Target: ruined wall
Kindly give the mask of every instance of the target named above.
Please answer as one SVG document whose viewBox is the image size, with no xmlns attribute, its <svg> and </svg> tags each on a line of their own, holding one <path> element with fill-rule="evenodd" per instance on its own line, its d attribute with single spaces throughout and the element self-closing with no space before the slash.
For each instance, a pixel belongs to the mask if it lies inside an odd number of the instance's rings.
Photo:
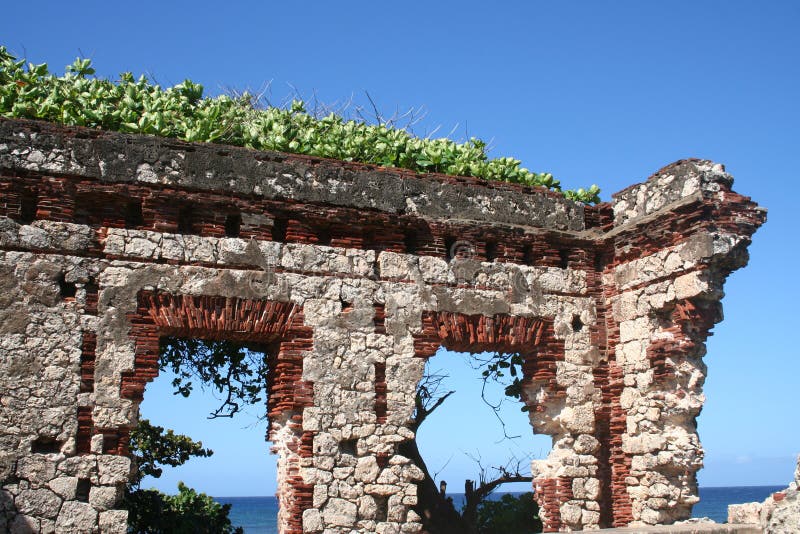
<svg viewBox="0 0 800 534">
<path fill-rule="evenodd" d="M 157 375 L 158 339 L 166 335 L 243 340 L 271 346 L 268 408 L 271 440 L 278 457 L 281 532 L 419 532 L 421 525 L 413 509 L 421 470 L 397 452 L 399 444 L 414 437 L 408 425 L 425 362 L 441 346 L 457 351 L 510 350 L 524 355 L 525 397 L 534 431 L 554 437 L 550 456 L 533 462 L 534 485 L 547 529 L 562 530 L 667 522 L 687 517 L 697 497 L 695 474 L 703 460 L 694 420 L 702 405 L 704 340 L 720 315 L 721 286 L 727 274 L 746 263 L 750 236 L 765 219 L 765 211 L 730 189 L 732 181 L 720 165 L 698 160 L 677 162 L 598 207 L 581 206 L 544 190 L 229 147 L 59 127 L 42 123 L 1 120 L 0 135 L 0 531 L 125 532 L 126 512 L 118 508 L 121 491 L 131 468 L 126 445 L 147 382 Z"/>
</svg>

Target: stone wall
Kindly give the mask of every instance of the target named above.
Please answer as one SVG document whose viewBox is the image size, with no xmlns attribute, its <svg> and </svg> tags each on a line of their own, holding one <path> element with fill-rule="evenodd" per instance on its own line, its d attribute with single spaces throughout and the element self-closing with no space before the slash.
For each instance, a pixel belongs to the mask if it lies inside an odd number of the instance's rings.
<svg viewBox="0 0 800 534">
<path fill-rule="evenodd" d="M 763 502 L 753 502 L 741 504 L 733 504 L 728 506 L 728 523 L 747 523 L 755 525 L 761 528 L 765 534 L 793 534 L 800 531 L 800 458 L 799 456 L 793 479 L 786 489 L 772 494 Z"/>
<path fill-rule="evenodd" d="M 746 263 L 750 236 L 765 219 L 765 211 L 730 189 L 732 181 L 720 165 L 698 160 L 679 161 L 597 207 L 582 206 L 544 190 L 449 176 L 433 176 L 299 156 L 62 127 L 33 122 L 1 120 L 0 137 L 0 531 L 125 532 L 126 512 L 118 508 L 121 491 L 131 469 L 126 446 L 147 382 L 157 375 L 158 339 L 170 335 L 239 340 L 270 346 L 269 435 L 278 458 L 281 533 L 420 532 L 421 522 L 414 510 L 421 470 L 398 452 L 398 445 L 415 437 L 408 425 L 425 362 L 440 346 L 459 351 L 510 350 L 524 355 L 524 394 L 533 431 L 554 438 L 549 457 L 533 462 L 534 485 L 548 531 L 673 522 L 687 517 L 697 499 L 696 474 L 703 460 L 694 420 L 702 406 L 704 340 L 719 319 L 724 277 Z"/>
</svg>

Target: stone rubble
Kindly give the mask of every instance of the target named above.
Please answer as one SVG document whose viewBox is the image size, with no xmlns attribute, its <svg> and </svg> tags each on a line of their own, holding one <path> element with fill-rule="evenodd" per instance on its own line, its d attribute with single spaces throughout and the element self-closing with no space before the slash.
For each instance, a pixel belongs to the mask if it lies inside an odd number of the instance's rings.
<svg viewBox="0 0 800 534">
<path fill-rule="evenodd" d="M 728 523 L 741 523 L 758 524 L 765 534 L 794 534 L 800 531 L 800 455 L 798 461 L 793 480 L 786 489 L 775 493 L 761 503 L 755 502 L 740 504 L 728 505 Z"/>
</svg>

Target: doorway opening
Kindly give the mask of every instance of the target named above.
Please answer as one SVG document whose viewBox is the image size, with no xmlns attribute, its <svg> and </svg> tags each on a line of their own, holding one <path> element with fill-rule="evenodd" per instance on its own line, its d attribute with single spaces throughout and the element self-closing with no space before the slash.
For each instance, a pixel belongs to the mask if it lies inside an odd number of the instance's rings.
<svg viewBox="0 0 800 534">
<path fill-rule="evenodd" d="M 271 451 L 277 455 L 277 471 L 278 531 L 287 534 L 301 534 L 303 511 L 311 507 L 311 488 L 299 475 L 302 460 L 311 456 L 313 433 L 303 430 L 302 413 L 312 400 L 313 384 L 302 379 L 303 357 L 313 346 L 313 331 L 305 325 L 302 307 L 292 303 L 267 300 L 253 300 L 219 296 L 178 295 L 161 292 L 140 291 L 136 313 L 130 314 L 131 326 L 130 335 L 135 344 L 135 359 L 133 369 L 122 373 L 121 396 L 138 404 L 143 401 L 145 385 L 159 375 L 160 367 L 176 374 L 180 382 L 173 384 L 174 377 L 167 381 L 184 393 L 192 390 L 198 382 L 222 383 L 225 403 L 216 415 L 227 415 L 235 402 L 267 406 L 262 413 L 266 419 L 268 440 L 272 443 Z M 221 356 L 210 354 L 197 356 L 192 353 L 175 366 L 161 365 L 164 340 L 177 340 L 192 348 L 209 343 L 231 348 Z M 253 356 L 251 374 L 228 364 L 237 360 L 240 353 Z M 196 359 L 187 376 L 182 376 L 182 364 Z M 196 379 L 190 388 L 186 382 L 189 378 Z"/>
<path fill-rule="evenodd" d="M 497 366 L 497 362 L 511 362 L 513 354 L 454 352 L 442 347 L 427 362 L 424 376 L 417 389 L 418 403 L 415 420 L 419 422 L 415 443 L 405 445 L 405 452 L 415 457 L 427 478 L 419 486 L 420 511 L 427 530 L 433 533 L 459 532 L 482 534 L 492 532 L 497 529 L 522 528 L 521 532 L 541 532 L 541 526 L 538 516 L 538 507 L 532 496 L 531 460 L 545 458 L 552 445 L 550 436 L 534 434 L 526 412 L 527 408 L 520 395 L 514 396 L 514 378 L 522 379 L 520 363 Z M 425 501 L 436 503 L 427 513 L 438 517 L 425 517 Z"/>
<path fill-rule="evenodd" d="M 274 347 L 215 340 L 162 337 L 160 341 L 159 376 L 146 386 L 146 393 L 140 407 L 140 424 L 131 435 L 134 448 L 133 455 L 142 465 L 136 478 L 139 504 L 146 495 L 144 510 L 132 510 L 130 523 L 144 530 L 154 529 L 154 521 L 165 523 L 175 520 L 183 524 L 192 521 L 215 525 L 220 532 L 236 532 L 236 526 L 248 531 L 275 531 L 277 527 L 277 463 L 269 457 L 266 392 L 270 355 L 274 353 Z M 195 505 L 177 510 L 174 501 L 179 498 L 189 499 L 196 492 Z M 150 502 L 159 503 L 158 518 L 146 517 Z"/>
</svg>

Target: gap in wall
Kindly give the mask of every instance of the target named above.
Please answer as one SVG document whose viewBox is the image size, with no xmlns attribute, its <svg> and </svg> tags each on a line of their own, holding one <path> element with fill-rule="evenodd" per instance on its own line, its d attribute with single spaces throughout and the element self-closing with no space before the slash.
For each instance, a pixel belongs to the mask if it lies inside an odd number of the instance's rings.
<svg viewBox="0 0 800 534">
<path fill-rule="evenodd" d="M 269 521 L 272 528 L 277 528 L 277 503 L 274 499 L 277 485 L 277 457 L 269 453 L 271 443 L 266 441 L 267 421 L 262 417 L 266 412 L 266 397 L 256 405 L 246 405 L 231 418 L 221 417 L 210 419 L 209 415 L 221 405 L 223 396 L 208 386 L 202 387 L 198 379 L 192 380 L 194 386 L 190 396 L 175 395 L 172 382 L 177 376 L 169 370 L 161 370 L 157 378 L 148 384 L 140 408 L 140 419 L 149 419 L 150 423 L 188 436 L 214 452 L 211 457 L 194 457 L 179 467 L 162 466 L 164 472 L 159 479 L 148 477 L 142 481 L 141 488 L 154 488 L 168 494 L 176 494 L 179 480 L 195 490 L 208 494 L 224 503 L 227 497 L 269 497 L 269 505 L 258 515 L 259 527 L 264 520 Z"/>
<path fill-rule="evenodd" d="M 427 364 L 429 372 L 450 375 L 440 383 L 440 394 L 455 390 L 453 394 L 422 423 L 417 435 L 418 447 L 432 475 L 437 472 L 436 482 L 447 481 L 447 494 L 453 497 L 458 509 L 458 494 L 463 494 L 465 479 L 478 480 L 479 466 L 469 455 L 479 456 L 484 467 L 503 465 L 514 456 L 520 460 L 520 470 L 529 475 L 531 460 L 545 458 L 553 447 L 550 435 L 534 435 L 527 413 L 520 410 L 523 404 L 511 398 L 505 398 L 502 385 L 488 381 L 485 396 L 493 402 L 504 399 L 498 414 L 505 422 L 507 435 L 517 438 L 505 439 L 502 425 L 492 410 L 481 398 L 482 385 L 481 370 L 474 368 L 477 360 L 469 353 L 459 353 L 440 348 Z M 511 483 L 500 486 L 496 492 L 498 496 L 508 492 L 520 493 L 532 491 L 532 483 Z"/>
</svg>

